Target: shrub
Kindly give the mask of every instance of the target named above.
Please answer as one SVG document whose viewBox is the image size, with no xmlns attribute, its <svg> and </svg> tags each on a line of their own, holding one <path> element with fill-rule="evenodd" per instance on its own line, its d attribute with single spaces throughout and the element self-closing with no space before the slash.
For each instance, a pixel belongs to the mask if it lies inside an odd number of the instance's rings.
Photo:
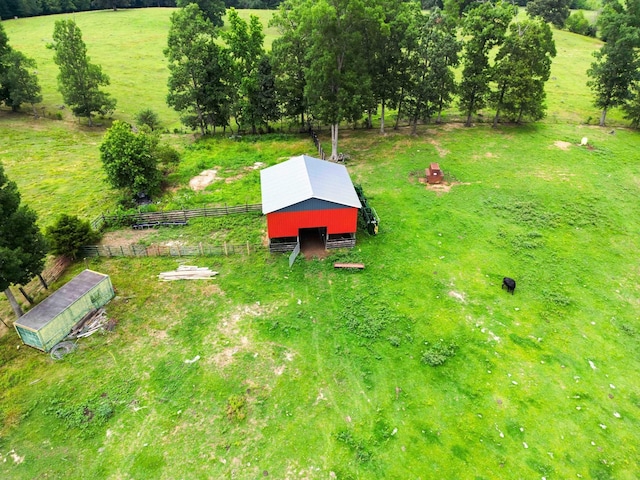
<svg viewBox="0 0 640 480">
<path fill-rule="evenodd" d="M 571 14 L 565 23 L 565 27 L 568 31 L 582 35 L 587 36 L 591 26 L 588 20 L 584 15 L 583 11 L 578 11 Z"/>
<path fill-rule="evenodd" d="M 176 149 L 169 145 L 165 144 L 158 144 L 155 148 L 153 153 L 157 160 L 159 167 L 160 171 L 165 175 L 173 171 L 178 164 L 180 160 L 180 156 Z"/>
<path fill-rule="evenodd" d="M 63 213 L 58 219 L 55 224 L 47 228 L 46 235 L 50 245 L 50 251 L 55 254 L 68 256 L 75 259 L 78 252 L 83 246 L 95 243 L 99 240 L 100 234 L 92 229 L 88 221 L 79 219 L 77 216 L 71 216 Z"/>
<path fill-rule="evenodd" d="M 141 126 L 147 126 L 152 131 L 153 131 L 161 127 L 161 124 L 158 115 L 154 111 L 149 108 L 146 108 L 137 113 L 135 118 L 138 125 Z"/>
<path fill-rule="evenodd" d="M 246 416 L 246 400 L 244 396 L 240 395 L 232 395 L 228 398 L 227 403 L 226 411 L 227 417 L 231 420 L 235 419 L 238 420 L 243 420 Z"/>
<path fill-rule="evenodd" d="M 428 348 L 422 353 L 422 362 L 433 367 L 442 365 L 451 357 L 455 355 L 458 346 L 453 343 L 446 344 L 442 339 L 440 342 L 433 345 L 426 341 L 424 345 Z"/>
</svg>

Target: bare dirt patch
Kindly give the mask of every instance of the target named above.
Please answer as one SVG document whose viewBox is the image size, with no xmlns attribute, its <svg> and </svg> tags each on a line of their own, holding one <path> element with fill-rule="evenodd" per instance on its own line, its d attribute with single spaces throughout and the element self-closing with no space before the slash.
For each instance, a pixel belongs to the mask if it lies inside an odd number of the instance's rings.
<svg viewBox="0 0 640 480">
<path fill-rule="evenodd" d="M 463 303 L 466 303 L 465 294 L 453 290 L 448 292 L 448 295 L 453 298 Z"/>
<path fill-rule="evenodd" d="M 569 146 L 570 148 L 572 144 L 570 142 L 562 141 L 555 141 L 553 145 L 560 149 L 565 151 L 569 149 Z"/>
<path fill-rule="evenodd" d="M 146 230 L 122 229 L 115 231 L 105 233 L 101 241 L 101 245 L 118 246 L 126 246 L 138 243 L 154 232 L 150 229 Z"/>
<path fill-rule="evenodd" d="M 442 147 L 438 141 L 434 139 L 429 139 L 428 142 L 432 145 L 433 145 L 436 150 L 438 153 L 439 157 L 443 158 L 444 157 L 450 153 L 450 151 Z"/>
<path fill-rule="evenodd" d="M 190 188 L 195 191 L 199 191 L 203 190 L 212 183 L 217 180 L 217 169 L 211 169 L 209 170 L 205 170 L 197 176 L 192 178 L 189 182 Z"/>
</svg>

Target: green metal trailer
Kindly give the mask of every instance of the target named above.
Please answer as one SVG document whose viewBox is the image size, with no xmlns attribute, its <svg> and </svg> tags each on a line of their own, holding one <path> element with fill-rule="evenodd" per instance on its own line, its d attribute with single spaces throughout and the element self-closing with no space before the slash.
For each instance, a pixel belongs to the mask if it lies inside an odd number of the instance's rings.
<svg viewBox="0 0 640 480">
<path fill-rule="evenodd" d="M 85 270 L 18 319 L 14 324 L 15 328 L 23 343 L 34 348 L 47 352 L 67 336 L 75 324 L 90 312 L 103 306 L 113 298 L 115 293 L 109 276 L 89 270 Z"/>
</svg>

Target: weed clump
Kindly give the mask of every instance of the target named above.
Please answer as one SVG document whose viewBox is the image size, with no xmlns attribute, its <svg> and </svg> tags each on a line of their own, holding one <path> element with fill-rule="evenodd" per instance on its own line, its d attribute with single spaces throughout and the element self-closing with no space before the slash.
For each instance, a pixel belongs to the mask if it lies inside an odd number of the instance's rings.
<svg viewBox="0 0 640 480">
<path fill-rule="evenodd" d="M 246 398 L 242 395 L 232 395 L 227 399 L 227 403 L 226 410 L 227 418 L 231 420 L 236 420 L 240 421 L 246 418 L 247 411 Z"/>
<path fill-rule="evenodd" d="M 356 459 L 359 463 L 366 463 L 372 460 L 373 454 L 366 446 L 364 442 L 355 438 L 351 432 L 347 430 L 340 430 L 336 435 L 336 439 L 346 445 L 354 452 Z"/>
<path fill-rule="evenodd" d="M 430 366 L 434 367 L 443 365 L 448 359 L 454 356 L 458 348 L 456 344 L 452 342 L 450 343 L 445 343 L 442 339 L 440 342 L 432 344 L 426 340 L 424 343 L 427 348 L 422 353 L 422 362 Z"/>
</svg>

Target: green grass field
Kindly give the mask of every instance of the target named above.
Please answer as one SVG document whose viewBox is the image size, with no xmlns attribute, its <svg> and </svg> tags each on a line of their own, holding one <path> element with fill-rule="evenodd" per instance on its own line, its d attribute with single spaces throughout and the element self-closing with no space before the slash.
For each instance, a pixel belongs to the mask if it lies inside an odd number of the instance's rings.
<svg viewBox="0 0 640 480">
<path fill-rule="evenodd" d="M 78 350 L 61 361 L 23 346 L 11 330 L 0 337 L 0 478 L 173 479 L 177 478 L 378 479 L 636 479 L 640 474 L 638 443 L 640 408 L 640 271 L 637 260 L 640 240 L 638 133 L 621 127 L 614 111 L 609 129 L 584 124 L 599 114 L 590 107 L 584 74 L 597 41 L 555 31 L 559 52 L 549 90 L 549 117 L 536 125 L 493 129 L 484 124 L 467 129 L 456 123 L 419 128 L 417 137 L 404 128 L 381 137 L 376 131 L 342 130 L 340 149 L 352 155 L 348 168 L 382 218 L 379 236 L 359 232 L 355 250 L 335 253 L 325 260 L 300 259 L 289 270 L 286 256 L 262 254 L 213 258 L 88 260 L 72 266 L 58 286 L 86 267 L 111 275 L 118 296 L 108 306 L 108 315 L 118 321 L 115 332 L 80 340 Z M 36 120 L 2 113 L 0 161 L 46 223 L 60 211 L 78 211 L 89 218 L 114 203 L 101 178 L 97 149 L 103 130 L 79 127 L 72 121 Z M 185 134 L 169 138 L 184 154 L 165 205 L 259 201 L 258 162 L 270 165 L 291 155 L 314 152 L 311 140 L 303 136 L 273 135 L 236 141 L 217 137 L 192 144 Z M 254 240 L 264 234 L 264 218 L 250 216 L 197 222 L 183 230 L 160 231 L 144 241 Z M 159 29 L 167 27 L 168 10 L 97 12 L 75 16 L 89 39 L 81 20 L 103 26 L 115 43 L 126 14 L 143 26 L 151 17 Z M 157 274 L 187 262 L 221 272 L 213 281 L 158 282 Z M 54 17 L 4 23 L 14 47 L 20 24 L 24 35 L 51 33 Z M 447 192 L 428 190 L 417 179 L 432 161 L 439 162 L 452 188 Z M 198 195 L 184 187 L 191 176 L 214 167 L 222 178 Z M 334 271 L 335 260 L 364 262 L 362 272 Z M 143 95 L 157 95 L 153 108 L 161 112 L 164 92 L 156 92 L 150 79 Z M 500 289 L 503 275 L 517 278 L 515 295 Z M 135 90 L 113 94 L 137 111 Z M 90 55 L 110 73 L 104 58 L 88 42 Z M 579 146 L 581 137 L 589 137 L 589 147 Z"/>
</svg>

